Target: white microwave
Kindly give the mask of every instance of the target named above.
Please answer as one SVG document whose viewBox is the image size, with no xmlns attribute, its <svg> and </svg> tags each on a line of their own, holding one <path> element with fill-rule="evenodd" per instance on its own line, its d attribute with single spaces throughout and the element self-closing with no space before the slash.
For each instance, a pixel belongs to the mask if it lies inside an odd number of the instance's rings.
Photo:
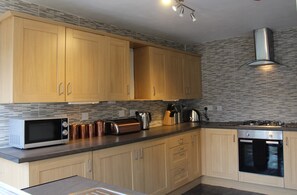
<svg viewBox="0 0 297 195">
<path fill-rule="evenodd" d="M 22 149 L 34 148 L 59 144 L 63 144 L 69 142 L 69 131 L 68 118 L 42 118 L 18 119 L 14 118 L 9 120 L 9 144 L 10 146 Z"/>
</svg>

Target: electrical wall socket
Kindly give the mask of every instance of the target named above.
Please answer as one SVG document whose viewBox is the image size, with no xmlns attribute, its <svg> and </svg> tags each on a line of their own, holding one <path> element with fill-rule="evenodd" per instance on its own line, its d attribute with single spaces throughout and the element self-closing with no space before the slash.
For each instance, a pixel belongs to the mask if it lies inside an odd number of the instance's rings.
<svg viewBox="0 0 297 195">
<path fill-rule="evenodd" d="M 217 106 L 217 111 L 222 111 L 222 106 Z"/>
<path fill-rule="evenodd" d="M 208 109 L 208 111 L 212 111 L 213 110 L 213 106 L 212 105 L 208 105 L 206 106 Z"/>
<path fill-rule="evenodd" d="M 81 120 L 88 120 L 89 118 L 89 114 L 87 113 L 82 113 L 81 116 Z"/>
<path fill-rule="evenodd" d="M 135 116 L 135 112 L 138 110 L 132 109 L 129 111 L 129 116 Z"/>
<path fill-rule="evenodd" d="M 120 110 L 118 113 L 119 117 L 125 117 L 126 115 L 126 114 L 125 110 Z"/>
</svg>

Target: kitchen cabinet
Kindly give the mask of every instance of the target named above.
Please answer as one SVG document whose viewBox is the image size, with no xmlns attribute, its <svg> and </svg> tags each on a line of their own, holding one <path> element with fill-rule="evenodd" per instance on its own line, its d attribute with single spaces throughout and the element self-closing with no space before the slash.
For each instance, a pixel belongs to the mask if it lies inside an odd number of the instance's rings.
<svg viewBox="0 0 297 195">
<path fill-rule="evenodd" d="M 49 24 L 32 20 L 15 17 L 10 17 L 2 21 L 1 22 L 1 53 L 0 76 L 1 80 L 0 89 L 1 93 L 0 102 L 5 103 L 41 102 L 61 102 L 65 101 L 65 93 L 64 89 L 65 75 L 65 27 L 53 24 Z"/>
<path fill-rule="evenodd" d="M 93 154 L 93 179 L 99 181 L 110 184 L 122 187 L 133 190 L 135 189 L 134 177 L 133 176 L 134 169 L 136 162 L 134 158 L 135 153 L 134 152 L 135 144 L 128 145 L 117 147 L 102 150 L 94 151 Z M 138 169 L 134 171 L 139 171 Z"/>
<path fill-rule="evenodd" d="M 289 131 L 291 132 L 285 131 L 283 132 L 284 142 L 283 150 L 284 152 L 284 182 L 285 188 L 296 189 L 297 189 L 297 132 Z"/>
<path fill-rule="evenodd" d="M 190 163 L 191 159 L 190 148 L 190 134 L 182 134 L 184 135 L 175 136 L 169 139 L 168 142 L 168 175 L 170 187 L 170 190 L 174 190 L 184 185 L 190 181 L 190 168 L 191 170 Z"/>
<path fill-rule="evenodd" d="M 152 47 L 142 47 L 134 50 L 135 82 L 135 98 L 138 99 L 169 100 L 182 99 L 196 99 L 201 97 L 201 76 L 200 59 L 199 57 L 178 52 Z"/>
<path fill-rule="evenodd" d="M 203 154 L 204 154 L 202 158 L 206 158 L 203 160 L 205 171 L 205 175 L 208 176 L 223 178 L 227 179 L 238 180 L 238 147 L 237 134 L 237 130 L 229 129 L 213 129 L 209 128 L 206 130 L 204 129 L 203 135 L 202 139 L 204 139 L 203 146 L 204 150 Z"/>
<path fill-rule="evenodd" d="M 197 99 L 202 97 L 202 91 L 201 72 L 201 68 L 200 57 L 191 55 L 185 55 L 185 57 L 183 67 L 183 85 L 185 99 Z"/>
<path fill-rule="evenodd" d="M 140 150 L 140 160 L 141 164 L 139 166 L 140 170 L 144 170 L 141 172 L 143 173 L 138 175 L 140 180 L 144 182 L 140 186 L 139 191 L 149 194 L 159 194 L 161 195 L 166 193 L 168 189 L 167 173 L 166 154 L 166 139 L 161 139 L 159 140 L 152 141 L 141 143 Z M 138 188 L 135 189 L 138 191 Z"/>
<path fill-rule="evenodd" d="M 167 184 L 166 151 L 166 147 L 165 140 L 158 140 L 156 141 L 151 141 L 128 145 L 107 149 L 95 151 L 93 153 L 93 167 L 94 179 L 100 181 L 110 184 L 150 194 L 164 194 L 167 190 Z"/>
<path fill-rule="evenodd" d="M 130 94 L 131 96 L 130 89 L 131 91 L 130 80 L 130 55 L 129 42 L 127 41 L 109 37 L 108 40 L 108 65 L 106 71 L 101 70 L 101 74 L 107 75 L 107 87 L 108 100 L 127 100 L 131 99 Z"/>
<path fill-rule="evenodd" d="M 190 134 L 191 138 L 190 147 L 190 162 L 189 166 L 190 180 L 193 180 L 200 177 L 202 175 L 201 166 L 201 143 L 200 139 L 201 135 L 200 130 L 197 129 L 196 131 Z"/>
<path fill-rule="evenodd" d="M 66 101 L 71 102 L 88 101 L 92 101 L 94 102 L 102 100 L 106 100 L 106 77 L 105 77 L 107 69 L 106 58 L 107 53 L 105 48 L 108 46 L 107 39 L 103 36 L 95 34 L 67 28 L 66 31 Z"/>
<path fill-rule="evenodd" d="M 167 54 L 167 50 L 151 47 L 143 47 L 141 48 L 134 49 L 134 67 L 135 89 L 135 99 L 143 99 L 160 100 L 166 98 L 165 93 L 165 70 Z"/>
<path fill-rule="evenodd" d="M 4 182 L 17 188 L 23 188 L 48 182 L 76 175 L 91 179 L 92 179 L 92 152 L 83 153 L 54 158 L 50 159 L 18 164 L 4 159 L 0 159 L 1 168 L 0 171 L 0 181 Z"/>
<path fill-rule="evenodd" d="M 184 99 L 183 92 L 184 91 L 183 84 L 183 79 L 184 65 L 185 55 L 181 53 L 170 51 L 166 52 L 168 53 L 165 68 L 165 87 L 166 97 L 173 100 L 176 99 Z"/>
</svg>

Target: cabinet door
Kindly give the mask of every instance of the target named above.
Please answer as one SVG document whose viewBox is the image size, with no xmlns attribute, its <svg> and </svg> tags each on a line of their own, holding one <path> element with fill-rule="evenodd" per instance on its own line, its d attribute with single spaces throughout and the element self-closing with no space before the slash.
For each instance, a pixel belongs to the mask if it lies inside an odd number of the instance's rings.
<svg viewBox="0 0 297 195">
<path fill-rule="evenodd" d="M 133 168 L 134 164 L 133 151 L 134 145 L 128 145 L 124 146 L 121 146 L 113 148 L 95 151 L 93 153 L 93 179 L 99 181 L 129 189 L 134 190 L 133 175 Z"/>
<path fill-rule="evenodd" d="M 85 153 L 72 155 L 45 160 L 29 163 L 29 180 L 30 186 L 36 185 L 68 177 L 77 175 L 83 177 L 87 178 L 92 179 L 92 155 L 90 151 Z"/>
<path fill-rule="evenodd" d="M 206 158 L 205 162 L 206 170 L 206 175 L 209 176 L 224 178 L 229 179 L 238 180 L 238 153 L 237 134 L 237 130 L 217 129 L 207 129 L 205 132 L 205 147 L 206 151 L 205 154 Z"/>
<path fill-rule="evenodd" d="M 14 29 L 14 50 L 13 91 L 13 102 L 61 102 L 65 101 L 65 94 L 64 90 L 65 78 L 65 27 L 60 26 L 19 18 L 15 18 Z"/>
<path fill-rule="evenodd" d="M 166 144 L 164 139 L 162 140 L 148 142 L 141 144 L 140 161 L 141 163 L 142 161 L 143 173 L 142 178 L 139 178 L 142 182 L 140 186 L 134 190 L 139 191 L 149 194 L 162 194 L 162 195 L 166 193 L 168 189 L 167 173 L 166 156 Z"/>
<path fill-rule="evenodd" d="M 285 188 L 297 189 L 297 132 L 286 132 L 285 130 L 284 135 L 284 178 Z"/>
<path fill-rule="evenodd" d="M 194 99 L 201 98 L 202 96 L 202 91 L 201 74 L 201 70 L 200 57 L 188 55 L 185 55 L 185 61 L 183 70 L 184 90 L 185 97 L 188 99 Z"/>
<path fill-rule="evenodd" d="M 129 100 L 130 98 L 130 64 L 129 43 L 128 41 L 112 38 L 108 38 L 109 40 L 109 55 L 108 59 L 109 61 L 108 70 L 104 73 L 108 75 L 108 96 L 110 100 Z"/>
<path fill-rule="evenodd" d="M 67 101 L 94 101 L 94 102 L 105 99 L 104 95 L 105 93 L 105 76 L 105 58 L 106 56 L 105 49 L 107 45 L 106 40 L 104 36 L 94 34 L 71 29 L 67 29 L 66 32 L 66 85 Z"/>
<path fill-rule="evenodd" d="M 195 179 L 201 176 L 201 152 L 200 135 L 200 131 L 197 130 L 197 132 L 191 133 L 191 137 L 190 154 L 190 165 L 189 167 L 190 171 L 190 176 L 191 180 Z"/>
<path fill-rule="evenodd" d="M 184 91 L 183 86 L 183 67 L 185 55 L 180 53 L 174 52 L 168 52 L 167 61 L 166 59 L 165 76 L 165 83 L 166 95 L 167 99 L 184 99 L 185 97 L 183 91 Z"/>
<path fill-rule="evenodd" d="M 150 73 L 151 86 L 152 88 L 150 89 L 152 94 L 151 99 L 157 100 L 161 100 L 165 98 L 165 73 L 166 57 L 167 53 L 166 50 L 155 48 L 150 47 L 149 49 Z"/>
</svg>

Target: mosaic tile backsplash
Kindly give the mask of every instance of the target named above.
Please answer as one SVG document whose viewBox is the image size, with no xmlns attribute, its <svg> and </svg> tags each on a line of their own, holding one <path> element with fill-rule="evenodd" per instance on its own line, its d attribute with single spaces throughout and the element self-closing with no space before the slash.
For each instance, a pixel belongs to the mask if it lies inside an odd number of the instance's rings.
<svg viewBox="0 0 297 195">
<path fill-rule="evenodd" d="M 286 122 L 297 122 L 297 28 L 297 27 L 275 32 L 274 33 L 275 60 L 282 65 L 268 69 L 258 68 L 246 66 L 238 67 L 254 59 L 254 48 L 253 37 L 241 37 L 218 41 L 209 42 L 198 46 L 196 48 L 202 56 L 202 81 L 203 97 L 201 101 L 195 101 L 191 104 L 203 111 L 204 106 L 212 106 L 213 110 L 208 112 L 211 121 L 226 121 L 259 120 L 280 120 Z M 217 106 L 222 106 L 222 111 L 217 111 Z"/>
</svg>

